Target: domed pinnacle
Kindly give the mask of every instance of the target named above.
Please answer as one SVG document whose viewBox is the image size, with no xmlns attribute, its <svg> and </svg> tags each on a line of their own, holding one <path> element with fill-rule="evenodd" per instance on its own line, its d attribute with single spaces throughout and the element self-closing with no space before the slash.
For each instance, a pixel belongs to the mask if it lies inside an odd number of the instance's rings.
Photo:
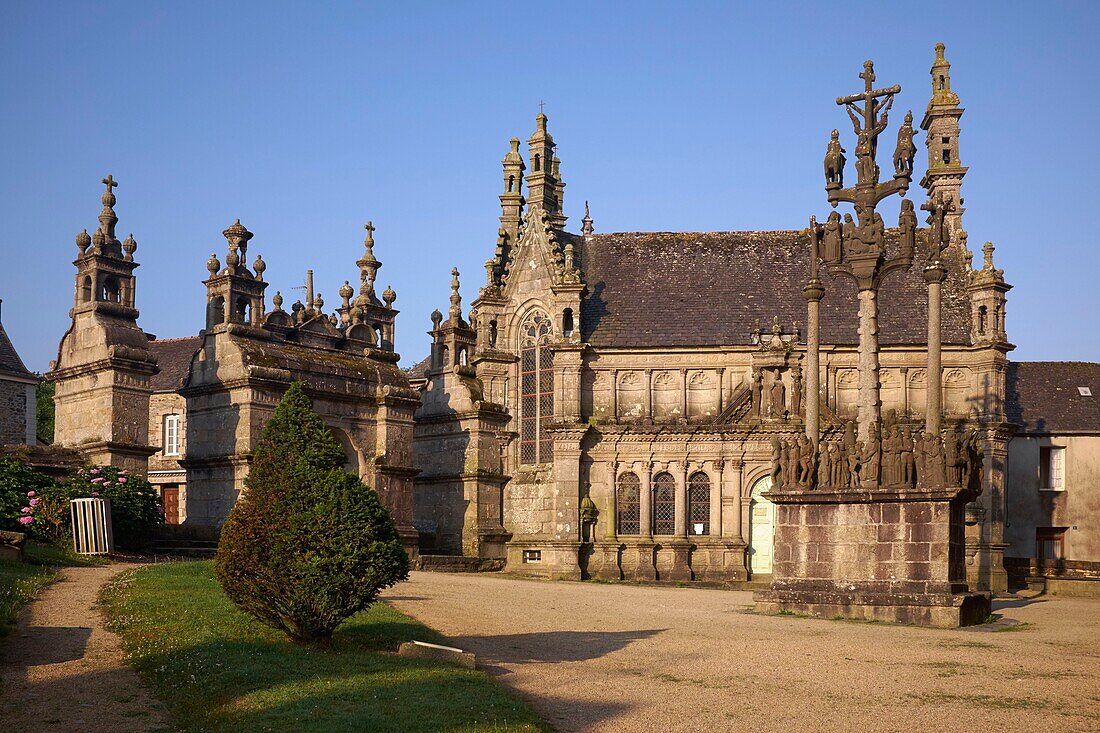
<svg viewBox="0 0 1100 733">
<path fill-rule="evenodd" d="M 137 248 L 137 244 L 131 232 L 125 241 L 124 241 L 122 246 L 125 253 L 124 259 L 127 261 L 133 261 L 133 255 Z"/>
<path fill-rule="evenodd" d="M 82 232 L 77 234 L 75 241 L 81 255 L 84 255 L 91 245 L 91 237 L 85 228 Z"/>
<path fill-rule="evenodd" d="M 392 309 L 393 305 L 397 298 L 396 292 L 392 289 L 392 285 L 388 285 L 386 289 L 383 293 L 382 298 L 387 308 Z"/>
<path fill-rule="evenodd" d="M 113 193 L 113 188 L 118 186 L 118 184 L 109 173 L 101 182 L 106 185 L 106 189 L 101 198 L 103 206 L 99 219 L 101 225 L 101 229 L 109 242 L 115 242 L 115 228 L 118 218 L 113 209 L 117 199 Z"/>
</svg>

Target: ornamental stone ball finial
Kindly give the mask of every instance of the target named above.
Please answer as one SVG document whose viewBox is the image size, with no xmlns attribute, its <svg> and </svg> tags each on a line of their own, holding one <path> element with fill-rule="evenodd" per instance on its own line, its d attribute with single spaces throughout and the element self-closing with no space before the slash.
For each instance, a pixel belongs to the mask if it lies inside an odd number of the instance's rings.
<svg viewBox="0 0 1100 733">
<path fill-rule="evenodd" d="M 442 313 L 438 309 L 434 309 L 430 317 L 433 324 L 433 330 L 438 330 L 440 326 L 443 319 Z"/>
<path fill-rule="evenodd" d="M 280 291 L 276 291 L 276 292 L 272 299 L 272 303 L 276 311 L 277 310 L 282 310 L 283 298 Z"/>
<path fill-rule="evenodd" d="M 101 224 L 101 228 L 106 236 L 111 242 L 115 241 L 115 226 L 118 220 L 113 208 L 116 203 L 116 198 L 113 192 L 113 188 L 118 186 L 118 184 L 110 173 L 101 182 L 106 185 L 106 189 L 101 198 L 103 209 L 99 217 Z"/>
<path fill-rule="evenodd" d="M 81 255 L 85 254 L 91 244 L 91 238 L 86 229 L 76 235 L 75 241 Z"/>
<path fill-rule="evenodd" d="M 386 289 L 382 294 L 382 298 L 387 307 L 392 309 L 393 305 L 397 298 L 396 292 L 392 289 L 392 285 L 388 285 Z"/>
<path fill-rule="evenodd" d="M 354 289 L 350 286 L 350 282 L 346 280 L 344 284 L 340 288 L 338 292 L 345 308 L 349 307 L 350 303 L 350 299 L 354 293 Z"/>
<path fill-rule="evenodd" d="M 101 254 L 106 238 L 102 229 L 96 229 L 92 236 L 92 250 L 94 254 Z"/>
<path fill-rule="evenodd" d="M 461 319 L 461 297 L 459 291 L 460 287 L 459 276 L 459 271 L 456 266 L 451 272 L 452 276 L 451 286 L 450 305 L 449 313 L 450 319 L 456 321 Z"/>
<path fill-rule="evenodd" d="M 320 312 L 324 305 L 324 301 L 322 296 L 320 292 L 318 291 L 315 296 L 312 305 L 313 309 Z"/>
<path fill-rule="evenodd" d="M 133 255 L 137 248 L 137 244 L 131 232 L 123 243 L 123 249 L 125 252 L 124 260 L 128 261 L 133 261 Z"/>
<path fill-rule="evenodd" d="M 266 269 L 266 262 L 262 259 L 262 255 L 258 254 L 253 263 L 253 269 L 256 274 L 258 280 L 263 281 L 263 274 Z"/>
<path fill-rule="evenodd" d="M 207 261 L 206 265 L 211 277 L 214 277 L 221 268 L 221 264 L 215 253 L 212 253 Z"/>
</svg>

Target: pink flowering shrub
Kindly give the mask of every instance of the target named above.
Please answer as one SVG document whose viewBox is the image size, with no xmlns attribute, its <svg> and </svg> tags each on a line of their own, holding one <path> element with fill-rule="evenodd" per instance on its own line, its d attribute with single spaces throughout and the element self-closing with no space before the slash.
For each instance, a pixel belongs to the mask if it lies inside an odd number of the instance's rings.
<svg viewBox="0 0 1100 733">
<path fill-rule="evenodd" d="M 54 483 L 51 479 L 13 458 L 0 456 L 0 529 L 23 532 L 27 532 L 34 519 L 27 521 L 29 514 L 21 511 L 23 507 L 28 506 L 33 510 L 37 507 L 36 500 L 40 491 Z"/>
</svg>

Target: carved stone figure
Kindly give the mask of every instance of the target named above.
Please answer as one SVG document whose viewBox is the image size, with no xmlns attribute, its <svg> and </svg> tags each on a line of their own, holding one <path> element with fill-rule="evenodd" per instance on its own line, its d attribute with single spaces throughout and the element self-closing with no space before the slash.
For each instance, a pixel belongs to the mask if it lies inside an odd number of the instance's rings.
<svg viewBox="0 0 1100 733">
<path fill-rule="evenodd" d="M 854 488 L 859 486 L 859 469 L 860 453 L 856 437 L 856 427 L 854 422 L 849 421 L 845 427 L 845 432 L 843 440 L 844 450 L 846 461 L 847 475 L 845 485 Z"/>
<path fill-rule="evenodd" d="M 802 374 L 801 369 L 795 367 L 792 372 L 792 388 L 790 408 L 790 413 L 791 417 L 796 418 L 800 417 L 802 413 Z"/>
<path fill-rule="evenodd" d="M 878 486 L 880 475 L 881 449 L 877 427 L 872 425 L 868 440 L 862 442 L 860 457 L 860 485 L 869 489 Z"/>
<path fill-rule="evenodd" d="M 948 430 L 944 438 L 944 451 L 948 470 L 947 481 L 949 486 L 963 486 L 964 476 L 967 459 L 965 448 L 956 430 Z"/>
<path fill-rule="evenodd" d="M 830 485 L 836 489 L 846 488 L 844 478 L 846 471 L 845 460 L 842 454 L 840 445 L 834 442 L 828 445 L 828 452 L 830 468 Z"/>
<path fill-rule="evenodd" d="M 827 147 L 824 163 L 825 176 L 827 185 L 834 184 L 838 187 L 843 187 L 843 175 L 846 159 L 844 153 L 846 152 L 841 146 L 839 139 L 839 131 L 835 128 L 831 133 L 831 137 Z"/>
<path fill-rule="evenodd" d="M 833 457 L 829 450 L 829 445 L 823 442 L 819 447 L 817 481 L 817 488 L 822 489 L 832 487 L 832 479 Z"/>
<path fill-rule="evenodd" d="M 770 474 L 773 486 L 778 487 L 783 487 L 784 483 L 781 478 L 781 475 L 783 470 L 782 451 L 781 443 L 779 437 L 776 436 L 771 438 L 771 454 L 772 466 Z"/>
<path fill-rule="evenodd" d="M 900 456 L 900 449 L 896 427 L 890 427 L 883 430 L 881 445 L 881 476 L 883 485 L 893 486 L 899 483 L 898 468 Z"/>
<path fill-rule="evenodd" d="M 841 260 L 842 244 L 842 233 L 840 215 L 837 211 L 832 211 L 824 225 L 824 230 L 822 240 L 822 252 L 821 257 L 825 262 L 835 264 Z"/>
<path fill-rule="evenodd" d="M 899 216 L 899 226 L 901 253 L 902 258 L 911 258 L 915 249 L 917 224 L 918 224 L 912 201 L 908 199 L 902 199 L 901 210 Z"/>
<path fill-rule="evenodd" d="M 850 213 L 844 214 L 844 222 L 841 230 L 842 250 L 842 255 L 846 260 L 850 255 L 862 252 L 862 246 L 857 238 L 858 230 L 854 220 Z"/>
<path fill-rule="evenodd" d="M 771 417 L 775 419 L 781 419 L 784 417 L 786 404 L 785 393 L 785 387 L 779 374 L 777 373 L 769 391 L 770 395 L 770 403 L 769 407 Z"/>
<path fill-rule="evenodd" d="M 939 434 L 927 434 L 926 439 L 926 465 L 928 472 L 928 478 L 927 487 L 932 488 L 942 488 L 945 484 L 945 458 L 942 443 Z"/>
<path fill-rule="evenodd" d="M 916 147 L 913 142 L 914 131 L 912 125 L 913 118 L 912 112 L 908 111 L 905 116 L 903 125 L 899 129 L 897 143 L 893 158 L 895 169 L 895 174 L 899 176 L 912 174 L 914 157 L 916 153 Z"/>
<path fill-rule="evenodd" d="M 786 469 L 785 477 L 786 481 L 785 486 L 792 489 L 798 485 L 800 476 L 799 453 L 798 443 L 796 438 L 791 438 L 783 442 L 784 450 L 784 458 Z"/>
<path fill-rule="evenodd" d="M 800 435 L 797 439 L 797 445 L 799 465 L 799 478 L 798 482 L 800 487 L 807 488 L 810 486 L 813 479 L 814 455 L 814 447 L 810 440 L 804 435 Z"/>
<path fill-rule="evenodd" d="M 751 397 L 752 403 L 751 414 L 758 417 L 762 416 L 763 412 L 761 403 L 762 377 L 760 370 L 753 369 L 752 374 Z"/>
<path fill-rule="evenodd" d="M 901 483 L 908 488 L 915 486 L 916 480 L 916 470 L 914 454 L 914 446 L 912 434 L 909 426 L 904 426 L 901 433 L 900 442 L 901 472 Z"/>
</svg>

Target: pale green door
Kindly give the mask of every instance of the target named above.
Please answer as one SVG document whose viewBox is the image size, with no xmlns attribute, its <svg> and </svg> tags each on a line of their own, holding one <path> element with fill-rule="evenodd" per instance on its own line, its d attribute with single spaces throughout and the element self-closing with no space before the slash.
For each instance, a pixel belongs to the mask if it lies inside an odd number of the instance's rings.
<svg viewBox="0 0 1100 733">
<path fill-rule="evenodd" d="M 771 489 L 772 481 L 771 476 L 765 476 L 756 481 L 751 490 L 749 538 L 750 569 L 753 574 L 771 574 L 773 563 L 773 549 L 775 505 L 761 495 Z"/>
</svg>

